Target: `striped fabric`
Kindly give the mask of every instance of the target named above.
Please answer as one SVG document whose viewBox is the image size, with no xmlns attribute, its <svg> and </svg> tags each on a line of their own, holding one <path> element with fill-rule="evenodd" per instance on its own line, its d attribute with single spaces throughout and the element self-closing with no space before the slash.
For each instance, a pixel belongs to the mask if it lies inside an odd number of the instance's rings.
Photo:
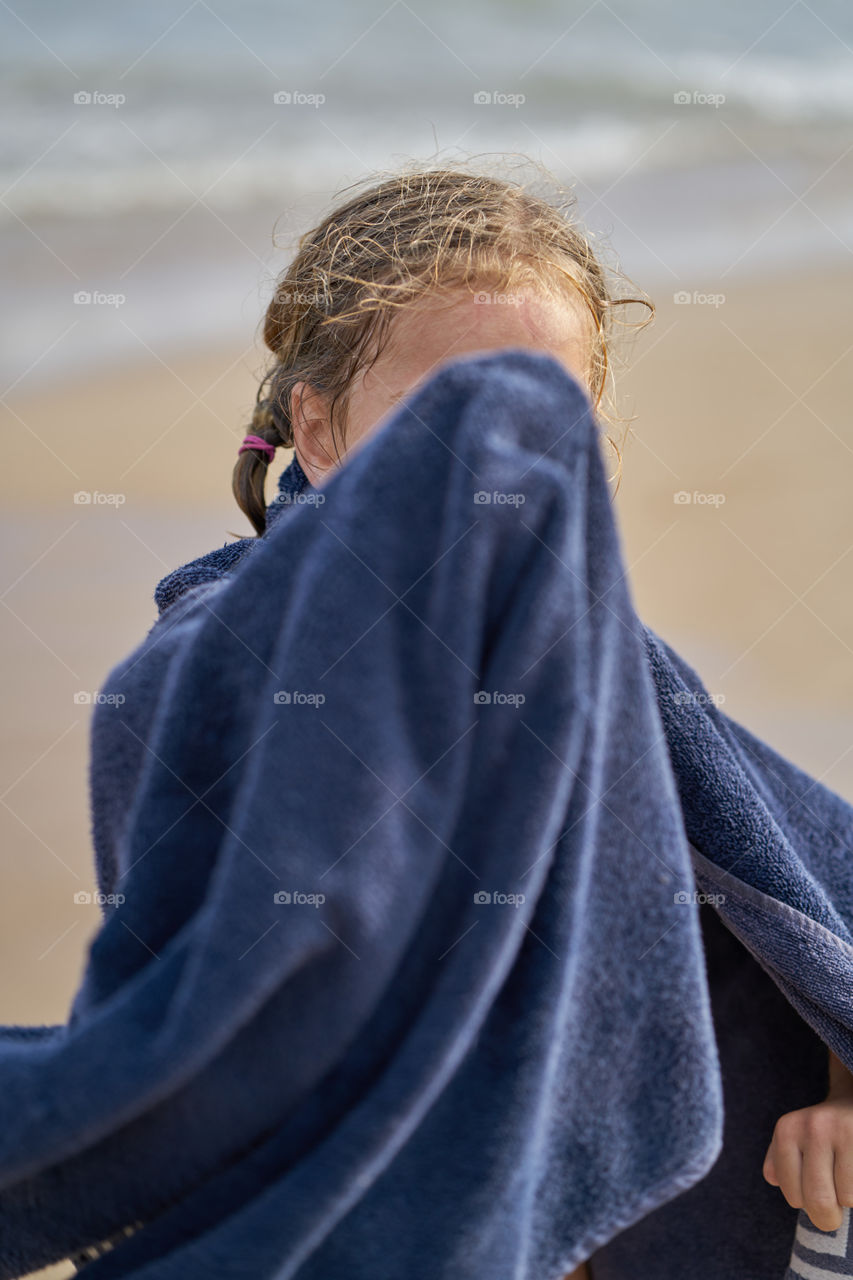
<svg viewBox="0 0 853 1280">
<path fill-rule="evenodd" d="M 842 1225 L 836 1231 L 828 1232 L 821 1231 L 814 1227 L 804 1210 L 800 1210 L 791 1258 L 783 1280 L 832 1280 L 837 1277 L 853 1277 L 853 1233 L 850 1208 L 844 1208 Z"/>
</svg>

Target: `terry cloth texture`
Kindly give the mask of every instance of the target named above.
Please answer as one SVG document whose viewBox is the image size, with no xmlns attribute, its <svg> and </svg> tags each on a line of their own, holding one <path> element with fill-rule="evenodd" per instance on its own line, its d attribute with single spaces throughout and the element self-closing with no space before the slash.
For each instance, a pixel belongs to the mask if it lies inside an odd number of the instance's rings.
<svg viewBox="0 0 853 1280">
<path fill-rule="evenodd" d="M 87 1280 L 208 1280 L 209 1276 L 288 1280 L 557 1280 L 591 1254 L 594 1280 L 638 1280 L 632 1232 L 658 1280 L 779 1280 L 790 1256 L 798 1216 L 759 1173 L 777 1112 L 819 1100 L 826 1086 L 826 1044 L 853 1069 L 853 808 L 722 714 L 690 668 L 634 614 L 593 414 L 581 387 L 551 358 L 515 349 L 447 363 L 317 493 L 291 464 L 264 537 L 220 549 L 159 584 L 160 616 L 140 645 L 109 674 L 93 716 L 90 779 L 96 868 L 105 912 L 66 1026 L 5 1029 L 0 1037 L 0 1277 L 15 1276 L 143 1224 L 85 1269 Z M 696 1254 L 691 1231 L 713 1242 Z"/>
</svg>

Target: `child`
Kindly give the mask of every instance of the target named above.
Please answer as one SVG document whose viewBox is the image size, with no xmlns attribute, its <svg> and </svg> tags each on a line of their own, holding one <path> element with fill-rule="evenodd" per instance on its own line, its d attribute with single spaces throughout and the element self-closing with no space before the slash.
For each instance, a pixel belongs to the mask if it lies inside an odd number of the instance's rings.
<svg viewBox="0 0 853 1280">
<path fill-rule="evenodd" d="M 615 322 L 614 309 L 635 303 L 654 311 L 647 299 L 614 295 L 588 238 L 559 209 L 507 182 L 450 171 L 429 171 L 396 177 L 354 198 L 301 238 L 299 252 L 278 283 L 264 320 L 264 341 L 276 357 L 260 386 L 249 432 L 262 446 L 242 450 L 233 474 L 234 497 L 260 535 L 265 529 L 264 480 L 274 449 L 292 446 L 312 485 L 319 482 L 396 401 L 443 358 L 484 347 L 518 345 L 550 350 L 583 382 L 601 416 L 610 373 L 608 340 Z"/>
<path fill-rule="evenodd" d="M 295 450 L 289 470 L 316 489 L 375 431 L 393 405 L 451 356 L 504 347 L 531 347 L 551 353 L 583 384 L 600 418 L 611 372 L 609 349 L 615 309 L 633 302 L 654 310 L 646 300 L 617 294 L 588 238 L 566 212 L 511 182 L 449 170 L 410 171 L 355 195 L 301 238 L 297 254 L 278 282 L 264 322 L 264 340 L 275 357 L 258 391 L 252 422 L 233 472 L 233 495 L 260 537 L 266 528 L 265 478 L 277 446 Z M 853 1078 L 832 1053 L 827 1099 L 779 1118 L 761 1172 L 794 1208 L 805 1207 L 816 1227 L 829 1232 L 840 1226 L 843 1206 L 853 1204 Z M 585 1263 L 572 1276 L 589 1276 Z"/>
</svg>

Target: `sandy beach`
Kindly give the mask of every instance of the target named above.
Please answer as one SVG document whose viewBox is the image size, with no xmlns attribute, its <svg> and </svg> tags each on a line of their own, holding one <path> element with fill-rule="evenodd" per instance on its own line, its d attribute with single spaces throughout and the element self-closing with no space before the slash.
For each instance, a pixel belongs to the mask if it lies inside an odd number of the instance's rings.
<svg viewBox="0 0 853 1280">
<path fill-rule="evenodd" d="M 654 292 L 658 318 L 636 341 L 628 370 L 618 374 L 623 412 L 634 415 L 616 507 L 633 596 L 640 616 L 695 665 L 711 691 L 725 696 L 725 710 L 838 791 L 853 800 L 853 517 L 851 513 L 853 365 L 845 316 L 849 270 L 706 285 L 705 294 L 726 295 L 719 304 Z M 3 645 L 4 886 L 0 916 L 1 961 L 14 977 L 0 996 L 3 1023 L 63 1021 L 98 917 L 97 905 L 75 902 L 75 894 L 94 889 L 87 792 L 89 698 L 111 667 L 135 645 L 155 618 L 152 592 L 159 577 L 180 563 L 249 530 L 230 496 L 230 471 L 263 361 L 258 346 L 187 354 L 146 353 L 136 364 L 39 391 L 37 375 L 25 377 L 10 400 L 0 473 L 7 549 Z M 78 492 L 120 495 L 121 500 L 74 503 Z"/>
</svg>

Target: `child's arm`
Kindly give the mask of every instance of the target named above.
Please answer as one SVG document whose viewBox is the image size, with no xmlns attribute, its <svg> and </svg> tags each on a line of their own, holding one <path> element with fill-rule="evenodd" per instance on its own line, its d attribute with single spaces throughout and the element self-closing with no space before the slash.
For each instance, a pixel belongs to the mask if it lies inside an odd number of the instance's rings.
<svg viewBox="0 0 853 1280">
<path fill-rule="evenodd" d="M 819 1230 L 832 1231 L 841 1225 L 843 1207 L 853 1205 L 853 1076 L 830 1049 L 829 1054 L 829 1089 L 826 1099 L 818 1104 L 785 1114 L 777 1122 L 763 1166 L 764 1177 L 772 1185 L 779 1187 L 791 1207 L 805 1209 L 813 1223 Z"/>
</svg>

